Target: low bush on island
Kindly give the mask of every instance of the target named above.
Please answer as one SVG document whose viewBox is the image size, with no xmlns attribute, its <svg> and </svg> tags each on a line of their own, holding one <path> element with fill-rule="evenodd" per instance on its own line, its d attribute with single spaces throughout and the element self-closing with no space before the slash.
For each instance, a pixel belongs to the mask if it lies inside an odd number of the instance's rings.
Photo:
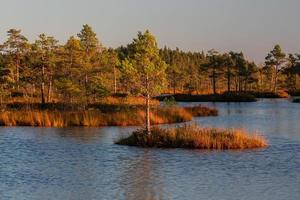
<svg viewBox="0 0 300 200">
<path fill-rule="evenodd" d="M 165 129 L 157 127 L 153 127 L 151 134 L 147 134 L 145 130 L 139 130 L 132 133 L 129 137 L 121 139 L 115 143 L 121 145 L 133 146 L 142 147 L 149 148 L 147 147 L 162 148 L 176 148 L 199 149 L 217 150 L 238 149 L 243 149 L 262 148 L 267 146 L 268 144 L 265 138 L 257 134 L 252 134 L 248 133 L 244 130 L 236 129 L 229 129 L 207 128 L 202 128 L 196 125 L 185 125 L 185 126 L 168 129 Z"/>
</svg>

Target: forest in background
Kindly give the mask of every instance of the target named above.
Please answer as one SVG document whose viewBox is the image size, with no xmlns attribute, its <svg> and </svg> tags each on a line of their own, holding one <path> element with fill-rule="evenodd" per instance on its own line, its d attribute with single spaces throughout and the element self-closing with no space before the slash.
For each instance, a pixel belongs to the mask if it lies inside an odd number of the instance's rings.
<svg viewBox="0 0 300 200">
<path fill-rule="evenodd" d="M 4 43 L 0 45 L 0 93 L 1 103 L 14 102 L 37 103 L 41 104 L 62 102 L 67 103 L 80 103 L 85 104 L 96 103 L 105 97 L 127 95 L 138 96 L 144 91 L 138 91 L 144 86 L 140 79 L 143 73 L 135 73 L 133 63 L 143 63 L 136 52 L 139 47 L 135 38 L 131 44 L 114 49 L 104 47 L 90 25 L 83 25 L 82 30 L 75 36 L 71 36 L 65 44 L 61 44 L 54 37 L 42 34 L 32 43 L 22 34 L 21 30 L 11 29 L 7 32 L 7 37 Z M 274 93 L 283 90 L 293 93 L 300 89 L 300 54 L 285 54 L 279 45 L 275 45 L 274 49 L 267 53 L 265 62 L 262 66 L 247 60 L 242 52 L 235 52 L 221 53 L 215 50 L 211 50 L 207 52 L 185 52 L 179 49 L 172 50 L 166 47 L 158 50 L 158 54 L 152 57 L 159 63 L 160 67 L 155 75 L 155 65 L 151 72 L 156 79 L 156 84 L 161 78 L 160 93 L 205 94 L 215 94 L 227 92 L 239 93 L 244 92 L 270 92 Z M 137 35 L 142 38 L 142 32 Z M 151 87 L 147 85 L 147 91 Z"/>
</svg>

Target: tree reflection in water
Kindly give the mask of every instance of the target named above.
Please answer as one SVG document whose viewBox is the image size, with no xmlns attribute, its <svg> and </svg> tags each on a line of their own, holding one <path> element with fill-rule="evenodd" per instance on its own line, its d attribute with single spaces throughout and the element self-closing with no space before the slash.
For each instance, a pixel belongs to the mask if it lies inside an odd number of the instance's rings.
<svg viewBox="0 0 300 200">
<path fill-rule="evenodd" d="M 60 128 L 54 129 L 56 134 L 60 136 L 60 137 L 73 139 L 80 143 L 88 143 L 92 142 L 97 139 L 98 140 L 100 139 L 101 141 L 101 137 L 104 137 L 104 133 L 103 135 L 101 129 L 93 128 L 75 127 L 71 127 L 73 128 Z"/>
<path fill-rule="evenodd" d="M 148 149 L 138 149 L 144 152 L 136 157 L 135 157 L 128 160 L 123 172 L 121 174 L 120 181 L 121 187 L 119 187 L 124 189 L 124 193 L 125 199 L 132 200 L 130 199 L 141 200 L 151 200 L 164 199 L 163 197 L 164 189 L 162 181 L 159 177 L 159 170 L 156 168 L 160 165 L 155 162 L 159 162 L 152 151 Z"/>
</svg>

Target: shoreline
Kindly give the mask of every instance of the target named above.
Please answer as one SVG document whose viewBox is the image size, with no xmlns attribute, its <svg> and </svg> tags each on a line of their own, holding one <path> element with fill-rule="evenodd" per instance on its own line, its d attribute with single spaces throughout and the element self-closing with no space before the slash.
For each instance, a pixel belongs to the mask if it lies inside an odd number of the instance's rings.
<svg viewBox="0 0 300 200">
<path fill-rule="evenodd" d="M 98 109 L 88 110 L 39 110 L 5 110 L 0 113 L 0 126 L 7 127 L 27 126 L 36 127 L 56 127 L 60 128 L 65 127 L 99 127 L 118 126 L 122 127 L 129 126 L 140 126 L 144 124 L 145 114 L 144 109 L 129 106 L 127 107 L 116 109 L 103 111 Z M 198 105 L 193 107 L 165 106 L 156 106 L 151 109 L 151 124 L 156 125 L 173 124 L 192 121 L 193 117 L 217 116 L 219 112 L 215 109 Z"/>
<path fill-rule="evenodd" d="M 276 93 L 270 92 L 226 92 L 218 94 L 208 94 L 204 95 L 180 93 L 176 94 L 168 94 L 155 97 L 156 100 L 162 101 L 169 100 L 173 100 L 179 102 L 230 102 L 234 103 L 245 102 L 257 102 L 259 98 L 276 99 L 281 99 L 288 98 L 289 96 L 286 92 L 282 91 Z"/>
</svg>

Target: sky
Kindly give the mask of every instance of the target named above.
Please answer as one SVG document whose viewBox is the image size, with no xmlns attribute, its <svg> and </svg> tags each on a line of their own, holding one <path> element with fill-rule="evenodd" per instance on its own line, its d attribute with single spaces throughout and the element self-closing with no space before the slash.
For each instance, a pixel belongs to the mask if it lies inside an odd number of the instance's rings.
<svg viewBox="0 0 300 200">
<path fill-rule="evenodd" d="M 234 51 L 243 51 L 247 58 L 258 63 L 263 62 L 266 55 L 276 44 L 280 44 L 287 53 L 300 53 L 300 27 L 299 23 L 300 15 L 300 0 L 0 0 L 0 42 L 5 41 L 7 30 L 11 28 L 21 29 L 23 33 L 30 41 L 34 41 L 41 32 L 53 36 L 63 43 L 72 35 L 76 35 L 81 29 L 83 24 L 90 24 L 105 47 L 116 47 L 130 43 L 139 31 L 144 31 L 148 28 L 156 37 L 160 47 L 167 46 L 171 48 L 179 48 L 186 51 L 204 51 L 215 49 L 221 52 Z"/>
</svg>

